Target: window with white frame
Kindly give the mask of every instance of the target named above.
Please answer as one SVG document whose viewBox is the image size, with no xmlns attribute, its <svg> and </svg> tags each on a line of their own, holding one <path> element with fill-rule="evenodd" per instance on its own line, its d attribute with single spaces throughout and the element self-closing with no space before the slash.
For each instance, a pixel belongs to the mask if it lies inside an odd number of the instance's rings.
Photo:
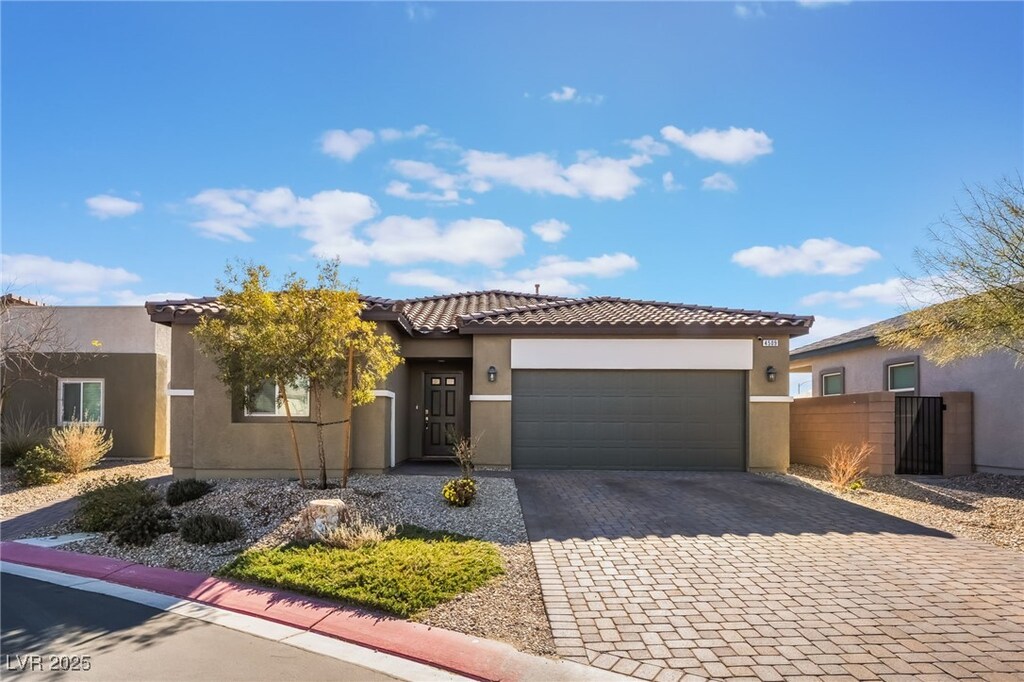
<svg viewBox="0 0 1024 682">
<path fill-rule="evenodd" d="M 103 424 L 104 412 L 104 379 L 60 378 L 58 382 L 58 420 L 61 425 L 77 422 Z"/>
<path fill-rule="evenodd" d="M 886 373 L 887 377 L 887 390 L 893 392 L 909 392 L 917 390 L 917 369 L 916 362 L 912 361 L 894 363 L 887 365 Z"/>
<path fill-rule="evenodd" d="M 843 395 L 845 391 L 843 371 L 833 371 L 823 372 L 821 376 L 821 396 Z"/>
<path fill-rule="evenodd" d="M 262 384 L 254 399 L 246 410 L 245 415 L 251 417 L 271 417 L 288 416 L 281 396 L 278 383 L 273 380 L 268 380 Z M 308 380 L 303 378 L 286 384 L 286 392 L 288 405 L 292 417 L 308 417 L 310 413 L 309 406 L 310 405 Z"/>
</svg>

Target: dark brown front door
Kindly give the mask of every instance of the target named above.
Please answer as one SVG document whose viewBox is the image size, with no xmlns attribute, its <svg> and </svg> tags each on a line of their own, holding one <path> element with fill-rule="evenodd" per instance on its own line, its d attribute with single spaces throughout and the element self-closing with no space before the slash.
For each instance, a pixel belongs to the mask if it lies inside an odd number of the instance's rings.
<svg viewBox="0 0 1024 682">
<path fill-rule="evenodd" d="M 423 456 L 451 456 L 452 434 L 461 435 L 463 430 L 462 410 L 463 390 L 463 376 L 461 372 L 425 373 L 425 418 Z"/>
</svg>

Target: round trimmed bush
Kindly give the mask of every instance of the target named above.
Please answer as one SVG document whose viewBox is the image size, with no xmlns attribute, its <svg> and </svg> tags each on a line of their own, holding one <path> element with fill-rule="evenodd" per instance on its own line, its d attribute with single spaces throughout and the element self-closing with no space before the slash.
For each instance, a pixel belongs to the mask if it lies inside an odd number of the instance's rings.
<svg viewBox="0 0 1024 682">
<path fill-rule="evenodd" d="M 476 485 L 474 479 L 464 477 L 462 478 L 452 479 L 446 482 L 442 490 L 442 494 L 445 500 L 450 504 L 457 507 L 465 507 L 469 505 L 475 497 L 476 493 Z"/>
<path fill-rule="evenodd" d="M 104 532 L 116 530 L 122 521 L 138 514 L 147 508 L 155 506 L 160 500 L 159 496 L 147 483 L 125 475 L 111 477 L 103 477 L 93 482 L 86 484 L 81 495 L 75 517 L 77 526 L 82 530 L 90 532 Z"/>
<path fill-rule="evenodd" d="M 179 533 L 183 540 L 195 544 L 214 544 L 226 542 L 238 538 L 242 532 L 242 526 L 235 520 L 219 514 L 203 513 L 186 518 L 179 524 Z"/>
<path fill-rule="evenodd" d="M 113 540 L 119 544 L 126 544 L 140 546 L 149 546 L 162 534 L 172 532 L 175 528 L 171 511 L 165 507 L 150 506 L 142 508 L 134 515 L 123 518 L 117 526 L 113 534 Z"/>
<path fill-rule="evenodd" d="M 186 502 L 201 498 L 213 490 L 215 486 L 211 482 L 195 479 L 180 479 L 172 482 L 169 486 L 166 493 L 166 501 L 171 506 L 179 506 Z"/>
<path fill-rule="evenodd" d="M 62 463 L 58 455 L 44 445 L 38 445 L 17 459 L 14 465 L 17 483 L 22 487 L 32 487 L 53 484 L 61 479 Z"/>
</svg>

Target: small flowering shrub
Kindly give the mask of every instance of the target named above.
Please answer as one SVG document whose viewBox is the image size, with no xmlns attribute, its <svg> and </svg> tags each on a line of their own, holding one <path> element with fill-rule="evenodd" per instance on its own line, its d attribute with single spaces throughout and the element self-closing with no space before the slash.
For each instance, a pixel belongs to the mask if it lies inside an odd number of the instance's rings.
<svg viewBox="0 0 1024 682">
<path fill-rule="evenodd" d="M 472 479 L 463 477 L 449 480 L 444 486 L 442 490 L 442 494 L 445 500 L 453 506 L 460 507 L 465 507 L 469 505 L 476 496 L 476 482 Z"/>
<path fill-rule="evenodd" d="M 18 485 L 22 487 L 32 487 L 53 484 L 61 479 L 62 463 L 58 455 L 44 445 L 38 445 L 17 459 L 14 466 Z"/>
</svg>

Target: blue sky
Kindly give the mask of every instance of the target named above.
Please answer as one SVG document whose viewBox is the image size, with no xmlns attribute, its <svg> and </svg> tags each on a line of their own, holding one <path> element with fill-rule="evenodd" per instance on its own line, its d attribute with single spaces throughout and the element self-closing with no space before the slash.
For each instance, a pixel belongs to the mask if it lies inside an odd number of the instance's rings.
<svg viewBox="0 0 1024 682">
<path fill-rule="evenodd" d="M 850 3 L 471 4 L 331 3 L 2 4 L 2 243 L 4 279 L 25 295 L 68 304 L 135 304 L 147 298 L 212 293 L 226 262 L 237 257 L 265 262 L 276 272 L 312 272 L 316 255 L 337 256 L 367 294 L 406 298 L 455 289 L 503 287 L 577 295 L 608 295 L 815 314 L 819 338 L 899 311 L 900 272 L 914 276 L 912 251 L 926 242 L 926 229 L 953 208 L 964 184 L 989 184 L 1022 168 L 1024 108 L 1024 5 L 1017 3 Z"/>
</svg>

